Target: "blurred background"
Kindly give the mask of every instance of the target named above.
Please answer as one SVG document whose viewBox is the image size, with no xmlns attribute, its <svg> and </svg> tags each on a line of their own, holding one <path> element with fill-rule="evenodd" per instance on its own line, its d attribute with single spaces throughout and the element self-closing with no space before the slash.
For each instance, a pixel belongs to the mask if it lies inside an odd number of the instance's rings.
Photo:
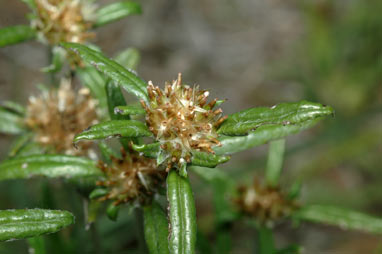
<svg viewBox="0 0 382 254">
<path fill-rule="evenodd" d="M 319 0 L 290 1 L 272 0 L 209 0 L 193 1 L 158 0 L 154 1 L 142 1 L 144 15 L 130 17 L 97 30 L 97 36 L 94 41 L 109 57 L 127 47 L 136 47 L 141 53 L 141 62 L 138 69 L 139 75 L 159 86 L 176 78 L 177 72 L 182 72 L 184 81 L 189 84 L 197 84 L 210 91 L 213 98 L 228 99 L 222 106 L 224 113 L 228 114 L 254 106 L 271 106 L 278 103 L 297 101 L 305 99 L 333 106 L 336 111 L 335 117 L 324 121 L 314 128 L 287 138 L 286 154 L 281 184 L 289 186 L 298 180 L 303 180 L 302 203 L 334 204 L 382 217 L 382 0 L 343 0 L 339 1 Z M 85 232 L 85 225 L 82 214 L 82 201 L 72 186 L 58 181 L 49 183 L 43 179 L 34 179 L 30 181 L 10 181 L 0 183 L 0 209 L 35 207 L 66 209 L 74 212 L 78 218 L 75 227 L 76 242 L 82 243 L 83 249 L 79 250 L 72 246 L 71 253 L 97 253 L 97 245 L 102 245 L 106 253 L 130 253 L 123 250 L 134 249 L 138 242 L 130 228 L 135 226 L 134 216 L 123 215 L 117 223 L 108 221 L 104 216 L 99 220 L 101 235 L 97 236 Z M 295 230 L 289 222 L 276 227 L 276 242 L 280 247 L 294 242 L 304 247 L 304 253 L 328 253 L 335 254 L 382 253 L 382 237 L 356 232 L 349 232 L 337 228 L 305 223 Z M 36 85 L 48 81 L 39 69 L 48 65 L 48 55 L 46 47 L 35 41 L 0 49 L 0 100 L 13 100 L 25 105 L 30 94 L 39 94 Z M 254 176 L 263 176 L 267 151 L 267 144 L 236 155 L 220 168 L 242 184 L 250 184 Z M 192 182 L 195 194 L 199 229 L 213 240 L 213 220 L 210 188 L 194 176 Z M 29 23 L 25 17 L 29 9 L 20 1 L 0 0 L 0 27 Z M 234 225 L 232 232 L 233 254 L 254 253 L 255 240 L 253 230 L 245 224 L 239 222 Z M 27 245 L 21 241 L 0 244 L 0 253 L 26 253 Z M 0 159 L 4 159 L 13 138 L 2 135 L 0 139 Z M 48 237 L 55 246 L 64 246 L 65 242 L 52 235 Z M 99 1 L 100 4 L 114 1 Z M 69 231 L 63 230 L 64 237 Z"/>
</svg>

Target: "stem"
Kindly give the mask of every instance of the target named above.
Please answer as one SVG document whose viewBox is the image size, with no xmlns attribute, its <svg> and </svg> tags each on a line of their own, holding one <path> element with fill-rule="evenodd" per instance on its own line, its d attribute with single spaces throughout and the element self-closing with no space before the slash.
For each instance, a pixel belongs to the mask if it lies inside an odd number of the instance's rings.
<svg viewBox="0 0 382 254">
<path fill-rule="evenodd" d="M 261 225 L 257 227 L 258 235 L 258 253 L 261 254 L 272 254 L 275 252 L 275 248 L 274 243 L 273 234 L 272 230 L 264 226 Z"/>
<path fill-rule="evenodd" d="M 282 168 L 284 152 L 285 148 L 285 139 L 281 139 L 274 141 L 270 142 L 267 162 L 266 169 L 266 181 L 268 185 L 272 187 L 276 187 L 278 184 Z"/>
<path fill-rule="evenodd" d="M 45 242 L 43 237 L 41 236 L 37 236 L 39 237 L 28 238 L 27 241 L 29 246 L 28 251 L 29 254 L 44 254 L 46 253 L 45 246 Z"/>
<path fill-rule="evenodd" d="M 135 209 L 135 214 L 137 226 L 137 237 L 139 253 L 148 253 L 148 251 L 145 242 L 144 230 L 143 228 L 144 222 L 142 209 Z"/>
</svg>

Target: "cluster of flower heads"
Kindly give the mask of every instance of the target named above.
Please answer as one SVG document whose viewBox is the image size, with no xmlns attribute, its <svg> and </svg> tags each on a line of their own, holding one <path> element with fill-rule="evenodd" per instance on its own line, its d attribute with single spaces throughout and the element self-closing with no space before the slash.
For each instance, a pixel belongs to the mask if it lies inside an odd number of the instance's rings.
<svg viewBox="0 0 382 254">
<path fill-rule="evenodd" d="M 52 45 L 56 45 L 61 42 L 70 42 L 83 43 L 90 38 L 94 37 L 94 33 L 88 32 L 92 25 L 94 18 L 92 14 L 94 10 L 94 6 L 90 4 L 90 2 L 86 0 L 36 0 L 36 17 L 32 21 L 32 25 L 38 32 L 39 38 Z"/>
<path fill-rule="evenodd" d="M 239 196 L 235 201 L 239 208 L 241 212 L 256 219 L 259 223 L 271 226 L 277 221 L 290 215 L 294 210 L 298 208 L 298 203 L 294 200 L 288 199 L 281 191 L 280 189 L 268 186 L 262 186 L 259 181 L 256 177 L 252 186 L 246 187 L 242 186 L 238 188 Z"/>
<path fill-rule="evenodd" d="M 167 170 L 174 166 L 181 166 L 191 161 L 192 151 L 195 150 L 204 152 L 213 153 L 212 147 L 221 145 L 217 138 L 218 136 L 216 130 L 227 117 L 221 117 L 222 111 L 220 108 L 215 110 L 213 109 L 217 101 L 217 99 L 207 103 L 208 91 L 200 90 L 198 86 L 192 88 L 186 85 L 182 85 L 181 73 L 175 81 L 171 84 L 166 82 L 164 91 L 150 82 L 147 88 L 149 96 L 149 103 L 141 102 L 146 111 L 146 121 L 149 128 L 159 142 L 167 160 Z"/>
<path fill-rule="evenodd" d="M 27 126 L 34 132 L 36 141 L 42 146 L 48 148 L 52 148 L 54 152 L 70 155 L 86 155 L 92 157 L 91 142 L 82 142 L 76 150 L 73 146 L 73 140 L 74 136 L 82 131 L 90 125 L 97 123 L 96 101 L 90 97 L 90 92 L 87 88 L 83 88 L 78 91 L 73 89 L 69 80 L 63 79 L 58 89 L 43 92 L 39 97 L 30 97 L 25 121 Z"/>
<path fill-rule="evenodd" d="M 100 198 L 99 201 L 110 200 L 114 200 L 114 205 L 118 205 L 122 203 L 133 202 L 137 201 L 141 204 L 144 204 L 150 201 L 153 195 L 157 192 L 159 187 L 163 185 L 166 175 L 166 171 L 157 169 L 156 161 L 142 156 L 131 150 L 127 153 L 124 149 L 121 150 L 122 158 L 111 157 L 111 165 L 108 165 L 100 161 L 98 166 L 105 174 L 106 180 L 96 182 L 98 186 L 108 187 L 108 194 Z"/>
</svg>

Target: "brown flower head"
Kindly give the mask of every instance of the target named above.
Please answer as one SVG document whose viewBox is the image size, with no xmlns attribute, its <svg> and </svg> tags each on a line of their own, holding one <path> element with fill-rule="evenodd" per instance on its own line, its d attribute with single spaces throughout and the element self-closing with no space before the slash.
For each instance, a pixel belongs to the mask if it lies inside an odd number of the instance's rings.
<svg viewBox="0 0 382 254">
<path fill-rule="evenodd" d="M 118 205 L 122 203 L 138 201 L 141 205 L 147 203 L 157 191 L 160 186 L 165 182 L 166 171 L 157 169 L 156 162 L 155 160 L 144 157 L 132 151 L 128 155 L 122 148 L 122 159 L 111 157 L 112 162 L 110 166 L 100 161 L 99 163 L 99 167 L 105 174 L 106 180 L 97 182 L 97 185 L 107 187 L 109 191 L 108 194 L 98 199 L 101 201 L 109 199 L 114 201 L 114 205 Z"/>
<path fill-rule="evenodd" d="M 86 87 L 76 91 L 72 88 L 69 80 L 62 80 L 60 86 L 57 90 L 53 90 L 49 92 L 44 92 L 40 97 L 31 97 L 27 108 L 26 125 L 34 131 L 36 141 L 42 146 L 48 148 L 53 148 L 54 152 L 72 155 L 86 155 L 90 156 L 93 154 L 91 148 L 92 142 L 81 142 L 76 150 L 73 146 L 73 140 L 74 136 L 93 124 L 97 123 L 96 105 L 96 101 L 90 97 L 90 92 Z"/>
<path fill-rule="evenodd" d="M 167 171 L 176 163 L 179 167 L 191 161 L 192 150 L 213 153 L 212 146 L 221 145 L 217 138 L 216 128 L 225 120 L 225 117 L 221 117 L 222 109 L 212 110 L 218 100 L 216 99 L 207 104 L 208 91 L 200 90 L 198 86 L 192 88 L 186 85 L 182 85 L 181 74 L 179 74 L 177 79 L 171 84 L 166 82 L 164 92 L 150 82 L 147 88 L 150 100 L 148 104 L 142 101 L 142 104 L 146 111 L 146 121 L 150 130 L 154 135 L 157 141 L 159 141 L 167 159 Z"/>
<path fill-rule="evenodd" d="M 32 25 L 38 32 L 40 39 L 47 42 L 52 45 L 56 45 L 61 42 L 70 42 L 83 43 L 88 39 L 95 36 L 88 31 L 92 25 L 92 12 L 95 8 L 86 0 L 36 0 L 36 18 L 32 20 Z"/>
<path fill-rule="evenodd" d="M 235 201 L 243 213 L 252 217 L 256 219 L 259 223 L 264 224 L 271 226 L 277 221 L 290 215 L 294 210 L 298 208 L 297 201 L 288 199 L 281 191 L 279 188 L 275 188 L 267 186 L 262 186 L 258 180 L 259 179 L 255 179 L 253 186 L 245 187 L 243 186 L 238 189 L 239 197 Z"/>
</svg>

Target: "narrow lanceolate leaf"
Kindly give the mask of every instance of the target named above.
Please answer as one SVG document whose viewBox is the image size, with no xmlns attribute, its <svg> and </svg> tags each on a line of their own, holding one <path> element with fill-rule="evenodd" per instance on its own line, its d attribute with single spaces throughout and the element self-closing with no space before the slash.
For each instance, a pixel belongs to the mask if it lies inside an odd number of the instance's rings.
<svg viewBox="0 0 382 254">
<path fill-rule="evenodd" d="M 114 108 L 114 113 L 124 115 L 143 115 L 147 112 L 139 105 L 129 105 L 125 106 L 119 106 Z"/>
<path fill-rule="evenodd" d="M 296 103 L 283 103 L 270 108 L 264 107 L 253 108 L 239 112 L 229 116 L 223 123 L 218 130 L 218 133 L 231 136 L 240 135 L 245 135 L 249 132 L 261 126 L 268 125 L 282 124 L 283 125 L 292 125 L 299 124 L 325 116 L 332 115 L 334 112 L 332 108 L 318 103 L 315 103 L 304 101 Z"/>
<path fill-rule="evenodd" d="M 171 170 L 167 178 L 167 197 L 169 204 L 169 212 L 168 216 L 170 223 L 169 248 L 171 254 L 195 254 L 196 233 L 197 229 L 196 222 L 195 206 L 192 192 L 190 184 L 187 178 L 179 176 L 175 170 Z"/>
<path fill-rule="evenodd" d="M 24 116 L 26 112 L 26 111 L 25 107 L 15 102 L 11 101 L 2 101 L 0 104 L 0 106 L 7 110 L 20 115 L 20 116 Z"/>
<path fill-rule="evenodd" d="M 115 107 L 120 106 L 126 105 L 125 99 L 121 91 L 121 89 L 118 85 L 111 81 L 106 84 L 106 86 L 107 102 L 109 115 L 112 120 L 127 120 L 131 119 L 127 116 L 124 116 L 115 112 Z"/>
<path fill-rule="evenodd" d="M 266 177 L 265 177 L 268 185 L 274 187 L 278 186 L 280 175 L 282 170 L 282 166 L 284 154 L 285 146 L 285 139 L 279 139 L 281 140 L 277 140 L 270 142 L 269 147 L 267 162 L 266 169 Z"/>
<path fill-rule="evenodd" d="M 104 122 L 91 126 L 90 128 L 75 136 L 74 141 L 75 143 L 82 140 L 89 140 L 104 139 L 117 136 L 120 137 L 131 137 L 129 138 L 138 137 L 142 137 L 151 136 L 152 134 L 148 129 L 145 124 L 139 121 L 131 120 L 113 120 Z"/>
<path fill-rule="evenodd" d="M 15 156 L 31 141 L 33 137 L 33 133 L 26 133 L 17 137 L 13 143 L 12 144 L 10 149 L 9 150 L 8 154 L 10 157 L 14 157 Z"/>
<path fill-rule="evenodd" d="M 169 254 L 168 242 L 167 237 L 168 239 L 168 224 L 166 215 L 158 203 L 154 201 L 151 205 L 144 207 L 144 232 L 146 243 L 148 247 L 150 254 Z"/>
<path fill-rule="evenodd" d="M 159 154 L 161 149 L 160 148 L 160 144 L 158 141 L 157 143 L 145 144 L 140 145 L 134 144 L 132 144 L 132 148 L 136 151 L 141 153 L 145 156 L 147 157 L 154 158 L 158 157 Z"/>
<path fill-rule="evenodd" d="M 294 134 L 311 127 L 315 125 L 322 118 L 316 118 L 318 119 L 303 122 L 298 124 L 292 125 L 285 125 L 281 124 L 260 126 L 256 130 L 249 132 L 249 134 L 245 136 L 221 136 L 219 139 L 223 146 L 213 148 L 217 155 L 226 154 L 232 154 L 238 152 L 257 146 L 264 144 L 270 141 L 279 139 L 285 137 L 289 135 Z"/>
<path fill-rule="evenodd" d="M 66 211 L 49 210 L 39 209 L 21 209 L 19 210 L 4 210 L 0 211 L 0 241 L 14 240 L 18 239 L 22 239 L 56 232 L 65 227 L 74 223 L 74 216 L 70 213 Z"/>
<path fill-rule="evenodd" d="M 99 104 L 102 109 L 106 109 L 107 107 L 107 102 L 105 89 L 106 81 L 107 83 L 106 78 L 93 67 L 91 66 L 87 66 L 89 67 L 82 68 L 78 68 L 76 71 L 82 83 L 90 90 L 93 97 L 97 99 L 99 102 Z"/>
<path fill-rule="evenodd" d="M 122 65 L 124 68 L 135 70 L 140 60 L 140 55 L 138 50 L 134 48 L 129 48 L 125 50 L 124 50 L 118 54 L 115 58 L 115 61 Z"/>
<path fill-rule="evenodd" d="M 0 108 L 0 133 L 11 134 L 19 134 L 25 131 L 25 126 L 24 128 L 23 120 L 20 115 L 17 114 L 3 108 Z"/>
<path fill-rule="evenodd" d="M 0 165 L 0 180 L 24 178 L 29 178 L 35 176 L 58 177 L 75 178 L 99 176 L 103 174 L 96 166 L 94 161 L 80 157 L 61 155 L 29 155 L 31 156 L 19 157 L 3 161 Z"/>
<path fill-rule="evenodd" d="M 101 26 L 118 20 L 130 15 L 137 14 L 141 14 L 142 10 L 140 4 L 130 1 L 122 1 L 120 2 L 113 3 L 111 4 L 106 6 L 99 9 L 96 14 L 97 18 L 95 23 L 94 26 Z"/>
<path fill-rule="evenodd" d="M 145 81 L 144 81 L 135 74 L 114 61 L 105 57 L 102 53 L 89 48 L 83 45 L 74 43 L 62 43 L 61 45 L 65 48 L 73 51 L 79 55 L 85 62 L 94 66 L 117 83 L 127 91 L 133 94 L 139 98 L 147 101 L 148 99 L 146 87 L 147 85 Z"/>
<path fill-rule="evenodd" d="M 230 158 L 230 156 L 222 156 L 204 152 L 194 151 L 192 153 L 191 165 L 197 166 L 208 167 L 212 168 L 215 167 L 220 164 L 227 162 Z"/>
<path fill-rule="evenodd" d="M 197 151 L 192 151 L 191 163 L 189 165 L 195 166 L 208 167 L 212 168 L 215 167 L 220 164 L 227 162 L 230 158 L 230 156 L 223 156 Z M 137 145 L 133 143 L 132 147 L 135 151 L 143 153 L 144 156 L 152 158 L 157 158 L 159 155 L 161 151 L 160 144 L 158 141 L 157 143 Z"/>
<path fill-rule="evenodd" d="M 327 224 L 331 225 L 338 226 L 343 229 L 357 230 L 364 231 L 372 233 L 382 234 L 382 218 L 375 217 L 358 212 L 352 211 L 345 209 L 336 207 L 319 205 L 311 205 L 302 208 L 296 212 L 293 216 L 294 218 L 319 223 Z"/>
<path fill-rule="evenodd" d="M 7 45 L 17 44 L 17 43 L 32 39 L 34 38 L 36 33 L 35 32 L 30 26 L 22 25 L 17 25 L 19 26 L 14 26 L 2 28 L 0 30 L 0 47 L 9 46 Z"/>
</svg>

